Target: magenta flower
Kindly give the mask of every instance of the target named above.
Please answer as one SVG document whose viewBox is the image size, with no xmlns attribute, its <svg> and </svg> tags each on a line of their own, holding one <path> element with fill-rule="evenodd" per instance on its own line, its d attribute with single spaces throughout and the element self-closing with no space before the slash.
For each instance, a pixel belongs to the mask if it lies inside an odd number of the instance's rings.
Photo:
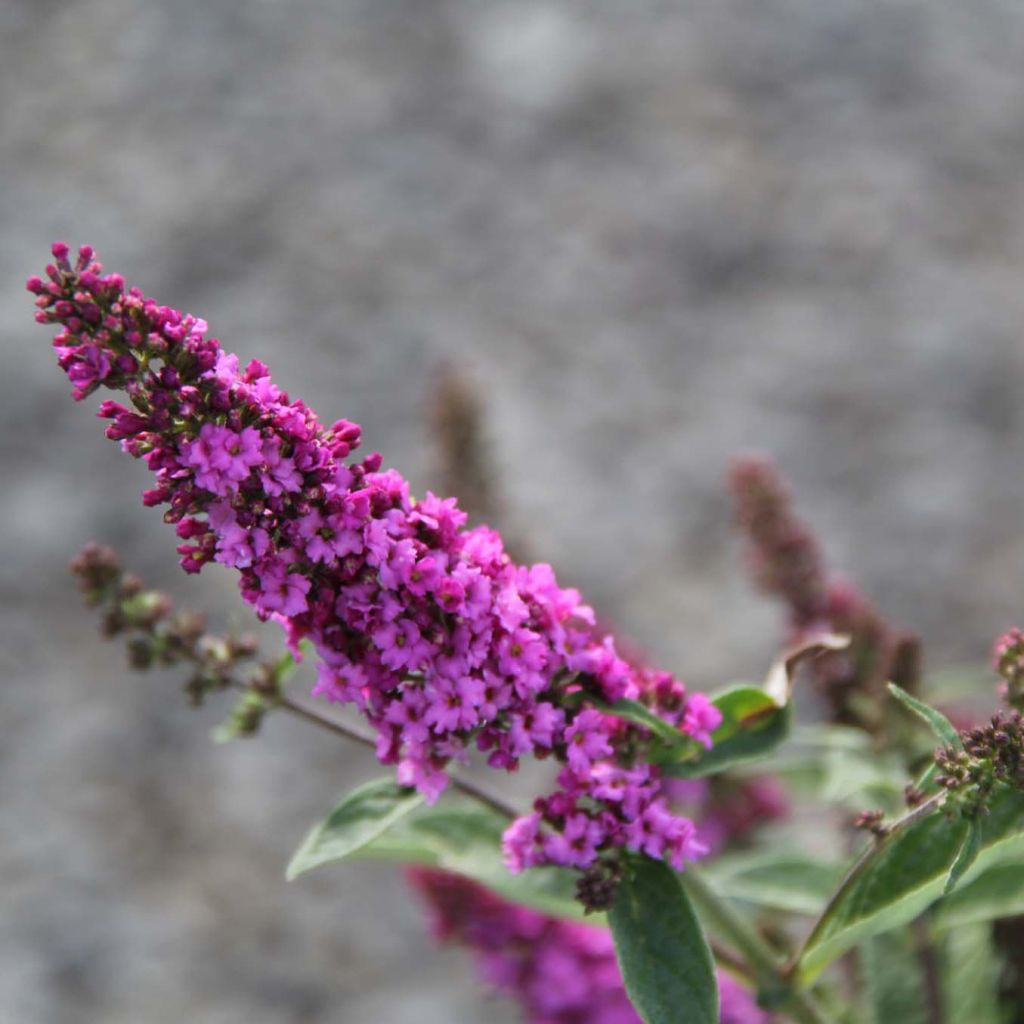
<svg viewBox="0 0 1024 1024">
<path fill-rule="evenodd" d="M 600 711 L 589 709 L 579 713 L 565 732 L 568 763 L 573 772 L 580 776 L 587 776 L 594 761 L 607 757 L 613 753 L 607 732 L 609 720 Z"/>
<path fill-rule="evenodd" d="M 252 467 L 263 462 L 261 434 L 251 427 L 239 432 L 209 423 L 201 425 L 197 438 L 182 443 L 180 454 L 182 463 L 194 469 L 196 482 L 204 489 L 216 495 L 226 495 L 238 489 L 238 485 L 249 476 Z"/>
<path fill-rule="evenodd" d="M 259 592 L 255 602 L 257 609 L 263 613 L 278 612 L 289 619 L 306 612 L 308 606 L 307 596 L 311 587 L 310 579 L 296 573 L 289 573 L 282 563 L 268 560 L 256 571 L 259 578 Z"/>
<path fill-rule="evenodd" d="M 689 696 L 683 717 L 683 731 L 697 740 L 709 750 L 712 745 L 711 735 L 721 722 L 721 713 L 711 702 L 705 694 L 695 693 Z"/>
<path fill-rule="evenodd" d="M 520 818 L 507 829 L 504 835 L 503 853 L 504 863 L 511 873 L 516 874 L 543 861 L 540 845 L 540 832 L 541 814 L 537 812 Z"/>
<path fill-rule="evenodd" d="M 590 867 L 597 858 L 599 845 L 603 842 L 606 836 L 605 831 L 597 821 L 582 812 L 569 815 L 561 831 L 547 833 L 542 840 L 542 846 L 547 860 L 553 863 L 564 864 L 583 869 Z"/>
</svg>

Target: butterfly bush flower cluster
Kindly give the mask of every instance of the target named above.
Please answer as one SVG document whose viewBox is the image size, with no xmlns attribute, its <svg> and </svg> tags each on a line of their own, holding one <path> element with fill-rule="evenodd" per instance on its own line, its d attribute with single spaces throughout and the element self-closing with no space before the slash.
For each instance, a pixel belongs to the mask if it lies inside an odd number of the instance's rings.
<svg viewBox="0 0 1024 1024">
<path fill-rule="evenodd" d="M 429 908 L 432 933 L 438 941 L 459 943 L 473 950 L 482 977 L 489 985 L 519 1001 L 528 1024 L 641 1024 L 626 995 L 615 956 L 611 934 L 606 928 L 557 919 L 504 900 L 466 878 L 433 869 L 413 868 L 407 870 L 408 880 L 421 895 Z M 768 1024 L 773 1019 L 758 1007 L 750 993 L 726 974 L 719 972 L 720 1024 Z"/>
<path fill-rule="evenodd" d="M 450 762 L 466 762 L 474 745 L 497 769 L 514 770 L 524 756 L 555 757 L 561 764 L 557 789 L 509 827 L 503 845 L 512 872 L 545 862 L 590 869 L 604 853 L 625 847 L 666 861 L 678 868 L 704 851 L 691 821 L 670 811 L 658 768 L 644 762 L 648 731 L 603 710 L 620 698 L 639 699 L 696 743 L 707 746 L 720 717 L 716 708 L 670 675 L 629 665 L 594 627 L 594 616 L 575 590 L 560 588 L 549 565 L 517 566 L 505 553 L 500 536 L 486 527 L 469 528 L 454 499 L 411 497 L 407 481 L 376 454 L 349 460 L 360 441 L 360 427 L 344 419 L 323 427 L 313 411 L 278 388 L 258 360 L 243 366 L 209 337 L 204 321 L 159 304 L 104 270 L 85 246 L 72 264 L 66 245 L 57 243 L 45 278 L 29 279 L 41 323 L 60 325 L 53 344 L 78 400 L 103 387 L 125 393 L 126 405 L 107 399 L 99 408 L 110 438 L 148 464 L 156 483 L 142 497 L 177 528 L 182 566 L 191 573 L 214 561 L 237 570 L 241 594 L 261 618 L 281 622 L 293 646 L 308 637 L 320 657 L 316 693 L 331 701 L 356 704 L 376 731 L 378 758 L 397 767 L 397 778 L 434 801 L 446 786 Z"/>
</svg>

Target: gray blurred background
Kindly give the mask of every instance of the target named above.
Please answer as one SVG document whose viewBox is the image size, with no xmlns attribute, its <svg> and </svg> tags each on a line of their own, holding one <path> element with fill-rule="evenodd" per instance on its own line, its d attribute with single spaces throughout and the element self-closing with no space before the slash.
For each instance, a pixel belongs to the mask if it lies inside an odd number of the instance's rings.
<svg viewBox="0 0 1024 1024">
<path fill-rule="evenodd" d="M 993 635 L 1022 616 L 1024 402 L 1024 9 L 1000 0 L 851 3 L 846 0 L 720 0 L 684 3 L 409 0 L 0 0 L 0 505 L 0 1020 L 5 1024 L 515 1021 L 511 1008 L 485 1000 L 466 957 L 432 949 L 392 867 L 344 865 L 286 885 L 281 869 L 308 825 L 353 783 L 376 774 L 367 757 L 289 721 L 272 719 L 259 741 L 214 748 L 207 737 L 225 708 L 188 711 L 172 677 L 130 677 L 119 648 L 100 643 L 64 572 L 67 559 L 90 538 L 117 543 L 127 563 L 187 602 L 247 623 L 227 572 L 187 580 L 176 570 L 172 533 L 136 499 L 147 474 L 102 439 L 93 400 L 76 407 L 22 289 L 55 238 L 95 244 L 105 262 L 162 301 L 202 314 L 230 349 L 269 361 L 278 381 L 331 417 L 351 417 L 421 493 L 437 476 L 425 411 L 438 365 L 464 366 L 480 389 L 505 525 L 661 662 L 701 688 L 764 670 L 781 626 L 777 610 L 748 592 L 721 482 L 731 453 L 756 447 L 775 454 L 838 568 L 860 582 L 886 612 L 923 635 L 930 668 L 984 664 Z"/>
</svg>

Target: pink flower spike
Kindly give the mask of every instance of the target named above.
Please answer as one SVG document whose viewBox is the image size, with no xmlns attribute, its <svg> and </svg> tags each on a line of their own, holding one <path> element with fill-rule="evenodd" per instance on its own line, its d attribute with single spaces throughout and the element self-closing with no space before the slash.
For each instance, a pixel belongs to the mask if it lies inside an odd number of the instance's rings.
<svg viewBox="0 0 1024 1024">
<path fill-rule="evenodd" d="M 648 730 L 600 711 L 600 706 L 622 697 L 642 700 L 652 713 L 707 745 L 718 722 L 717 712 L 701 695 L 689 695 L 675 677 L 640 667 L 595 628 L 593 614 L 573 588 L 561 588 L 550 565 L 516 566 L 494 529 L 469 527 L 455 500 L 430 494 L 416 501 L 405 478 L 375 453 L 349 460 L 360 440 L 358 427 L 342 419 L 325 429 L 312 409 L 274 385 L 265 366 L 226 353 L 201 319 L 155 302 L 103 269 L 83 247 L 73 268 L 67 247 L 59 243 L 45 276 L 28 281 L 38 320 L 55 325 L 56 358 L 78 400 L 100 388 L 128 396 L 100 407 L 109 435 L 157 477 L 142 499 L 147 506 L 165 505 L 164 516 L 179 535 L 182 568 L 195 573 L 214 562 L 235 571 L 243 598 L 264 618 L 280 623 L 292 648 L 308 637 L 321 660 L 315 694 L 359 707 L 377 733 L 379 759 L 398 766 L 399 779 L 434 800 L 447 783 L 446 766 L 464 761 L 475 745 L 495 768 L 514 772 L 526 756 L 558 761 L 556 790 L 535 802 L 535 812 L 506 834 L 506 856 L 517 871 L 549 860 L 583 866 L 626 845 L 679 862 L 696 850 L 688 820 L 669 813 L 659 770 L 642 768 L 652 740 Z"/>
</svg>

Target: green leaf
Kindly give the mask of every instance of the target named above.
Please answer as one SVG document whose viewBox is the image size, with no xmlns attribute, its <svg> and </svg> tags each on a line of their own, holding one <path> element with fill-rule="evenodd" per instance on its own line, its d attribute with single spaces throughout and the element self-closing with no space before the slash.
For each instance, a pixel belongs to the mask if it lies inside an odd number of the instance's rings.
<svg viewBox="0 0 1024 1024">
<path fill-rule="evenodd" d="M 696 745 L 653 752 L 650 759 L 663 765 L 663 773 L 675 777 L 692 778 L 705 776 L 765 755 L 776 747 L 788 736 L 792 722 L 790 697 L 795 673 L 802 662 L 825 651 L 842 649 L 848 645 L 849 638 L 823 634 L 813 636 L 785 652 L 773 665 L 762 687 L 743 683 L 712 698 L 712 702 L 722 714 L 722 722 L 712 735 L 712 747 L 708 751 Z"/>
<path fill-rule="evenodd" d="M 501 815 L 472 801 L 446 797 L 436 806 L 426 806 L 417 793 L 398 787 L 390 778 L 373 781 L 350 794 L 326 819 L 312 830 L 286 870 L 289 879 L 323 864 L 345 859 L 398 861 L 440 868 L 469 877 L 511 900 L 559 917 L 583 918 L 583 909 L 575 898 L 576 872 L 553 867 L 534 868 L 515 876 L 509 873 L 501 858 L 501 835 L 508 822 Z M 600 922 L 601 917 L 592 914 L 588 920 Z"/>
<path fill-rule="evenodd" d="M 767 908 L 800 914 L 818 915 L 841 880 L 842 870 L 839 865 L 813 858 L 796 851 L 757 851 L 752 853 L 730 854 L 717 857 L 702 866 L 702 876 L 721 897 L 740 901 Z"/>
<path fill-rule="evenodd" d="M 604 705 L 605 709 L 616 716 L 648 729 L 662 742 L 668 744 L 670 748 L 683 748 L 687 751 L 698 747 L 694 740 L 675 726 L 660 717 L 640 702 L 623 698 L 610 705 Z"/>
<path fill-rule="evenodd" d="M 967 832 L 956 858 L 950 869 L 943 891 L 943 895 L 947 895 L 953 892 L 963 875 L 973 864 L 981 851 L 982 833 L 979 822 L 975 819 L 968 822 Z"/>
<path fill-rule="evenodd" d="M 990 926 L 976 924 L 956 929 L 946 939 L 945 962 L 941 980 L 946 1020 L 958 1024 L 999 1024 L 1002 1019 L 999 1005 L 998 988 L 1001 963 L 993 943 Z"/>
<path fill-rule="evenodd" d="M 905 808 L 904 790 L 906 777 L 904 764 L 900 758 L 887 751 L 866 750 L 855 752 L 837 748 L 824 751 L 822 759 L 823 776 L 819 792 L 819 798 L 830 805 L 852 806 L 862 810 L 865 805 L 884 807 L 894 814 Z"/>
<path fill-rule="evenodd" d="M 963 819 L 949 821 L 940 811 L 933 811 L 896 828 L 870 849 L 842 884 L 808 938 L 800 958 L 800 969 L 805 980 L 813 979 L 821 970 L 847 949 L 869 937 L 900 926 L 914 918 L 941 895 L 945 881 L 963 845 L 970 825 Z M 1024 831 L 1024 793 L 1007 788 L 992 797 L 989 815 L 980 820 L 980 852 L 973 869 L 980 869 L 1001 853 L 999 849 Z"/>
<path fill-rule="evenodd" d="M 286 870 L 286 877 L 291 880 L 318 866 L 349 857 L 364 847 L 422 804 L 424 798 L 414 790 L 398 786 L 391 778 L 372 780 L 353 791 L 320 823 L 311 830 L 292 858 Z"/>
<path fill-rule="evenodd" d="M 962 745 L 957 730 L 943 713 L 917 699 L 895 684 L 890 682 L 888 686 L 890 693 L 928 725 L 944 747 L 960 748 Z"/>
<path fill-rule="evenodd" d="M 834 753 L 869 760 L 875 753 L 870 735 L 851 727 L 834 725 L 794 723 L 787 743 L 762 759 L 753 770 L 760 774 L 770 774 L 779 776 L 790 785 L 797 787 L 801 791 L 817 796 L 829 780 L 830 771 L 826 769 L 825 760 Z"/>
<path fill-rule="evenodd" d="M 870 1005 L 872 1024 L 929 1024 L 928 1007 L 921 967 L 913 936 L 909 930 L 903 929 L 870 938 L 859 948 L 861 970 Z"/>
<path fill-rule="evenodd" d="M 508 823 L 501 815 L 472 801 L 446 795 L 437 805 L 417 807 L 355 853 L 354 859 L 396 861 L 444 869 L 470 878 L 511 901 L 529 906 L 553 916 L 582 920 L 585 912 L 575 896 L 578 872 L 552 866 L 533 868 L 514 876 L 504 865 L 501 854 L 501 836 Z M 601 923 L 604 915 L 587 915 L 588 922 Z"/>
<path fill-rule="evenodd" d="M 286 877 L 292 878 L 322 864 L 340 860 L 378 860 L 419 864 L 443 869 L 468 877 L 506 898 L 554 916 L 583 919 L 584 911 L 574 894 L 579 873 L 556 867 L 534 868 L 512 876 L 501 859 L 501 836 L 508 823 L 503 816 L 470 800 L 447 795 L 435 806 L 426 806 L 417 794 L 397 786 L 391 779 L 373 781 L 350 794 L 322 823 L 313 829 L 290 863 Z M 588 915 L 587 920 L 599 924 L 604 915 Z"/>
<path fill-rule="evenodd" d="M 938 764 L 934 761 L 928 764 L 914 784 L 915 789 L 925 792 L 932 788 L 934 779 L 938 773 Z"/>
<path fill-rule="evenodd" d="M 756 772 L 779 776 L 799 793 L 814 797 L 832 805 L 840 804 L 860 810 L 867 806 L 886 807 L 895 815 L 905 806 L 906 760 L 891 751 L 879 751 L 870 735 L 862 730 L 840 725 L 819 723 L 815 724 L 795 724 L 788 742 L 756 765 Z M 919 788 L 927 784 L 929 776 L 919 781 Z"/>
<path fill-rule="evenodd" d="M 718 1024 L 718 992 L 713 960 L 697 916 L 675 873 L 664 864 L 645 857 L 631 857 L 609 916 L 619 965 L 628 996 L 645 1024 Z"/>
<path fill-rule="evenodd" d="M 976 876 L 969 884 L 962 885 L 938 904 L 935 913 L 934 924 L 937 929 L 944 930 L 996 919 L 1024 914 L 1024 848 L 1013 862 L 994 865 Z"/>
<path fill-rule="evenodd" d="M 671 752 L 668 757 L 655 756 L 651 759 L 662 763 L 664 773 L 673 777 L 696 778 L 721 771 L 728 767 L 764 755 L 784 740 L 788 734 L 792 718 L 790 704 L 780 706 L 763 689 L 750 685 L 740 685 L 713 698 L 712 702 L 722 714 L 722 722 L 712 735 L 712 746 L 710 750 L 699 750 L 692 759 L 672 763 Z"/>
<path fill-rule="evenodd" d="M 993 947 L 990 929 L 986 926 L 972 925 L 940 937 L 933 943 L 933 952 L 937 960 L 934 983 L 938 982 L 943 1020 L 955 1024 L 999 1024 L 998 987 L 1000 960 Z M 907 928 L 874 937 L 859 947 L 861 965 L 874 1014 L 871 1024 L 927 1024 L 932 1019 L 928 1011 L 929 1000 L 918 942 L 922 939 Z"/>
</svg>

